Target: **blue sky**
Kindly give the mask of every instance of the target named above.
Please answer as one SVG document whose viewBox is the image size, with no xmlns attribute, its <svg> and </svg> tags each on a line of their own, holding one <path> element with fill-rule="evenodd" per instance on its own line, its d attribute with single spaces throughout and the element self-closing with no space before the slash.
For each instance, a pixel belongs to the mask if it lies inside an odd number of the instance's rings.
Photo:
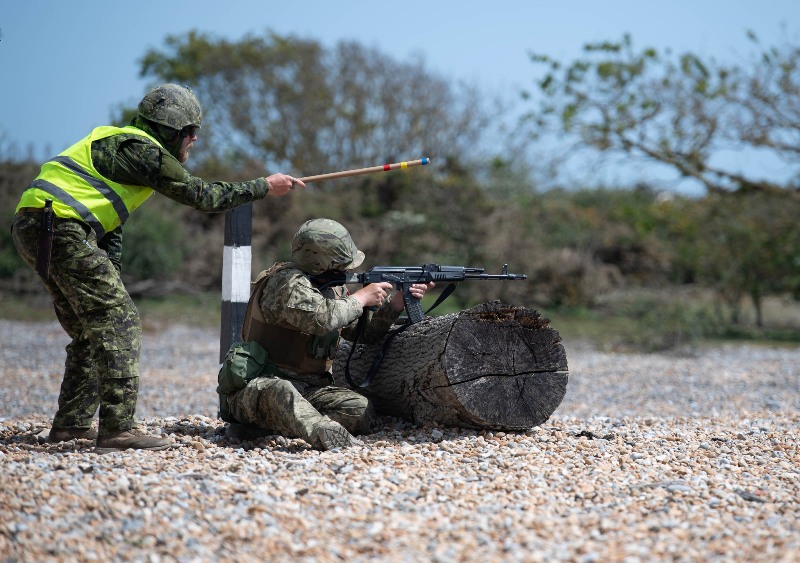
<svg viewBox="0 0 800 563">
<path fill-rule="evenodd" d="M 138 77 L 138 62 L 148 48 L 161 47 L 167 34 L 180 34 L 196 29 L 234 40 L 266 30 L 316 39 L 328 46 L 342 39 L 358 41 L 402 61 L 417 55 L 424 57 L 428 69 L 449 78 L 481 83 L 490 93 L 512 93 L 531 84 L 535 71 L 527 56 L 533 50 L 566 61 L 579 55 L 582 45 L 595 40 L 618 39 L 628 31 L 637 46 L 669 47 L 678 52 L 687 51 L 721 60 L 733 60 L 751 51 L 744 32 L 753 29 L 765 43 L 783 36 L 797 41 L 800 30 L 800 0 L 677 0 L 657 2 L 617 0 L 505 1 L 442 0 L 386 2 L 356 0 L 277 2 L 265 0 L 194 0 L 180 3 L 149 0 L 134 2 L 99 1 L 7 0 L 0 4 L 0 142 L 26 153 L 30 146 L 37 158 L 54 155 L 96 126 L 106 124 L 113 109 L 122 104 L 135 105 L 146 90 L 146 83 Z"/>
</svg>

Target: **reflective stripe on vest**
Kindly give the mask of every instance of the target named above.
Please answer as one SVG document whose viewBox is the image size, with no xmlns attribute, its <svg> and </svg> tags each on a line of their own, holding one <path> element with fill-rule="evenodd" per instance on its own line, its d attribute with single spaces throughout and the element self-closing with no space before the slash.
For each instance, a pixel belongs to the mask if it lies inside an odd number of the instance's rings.
<svg viewBox="0 0 800 563">
<path fill-rule="evenodd" d="M 87 207 L 74 198 L 68 193 L 54 184 L 42 179 L 38 179 L 33 181 L 30 186 L 43 191 L 75 210 L 82 220 L 89 225 L 95 232 L 98 239 L 101 239 L 106 233 L 104 227 L 95 217 Z M 32 206 L 24 205 L 21 202 L 19 207 L 30 207 Z"/>
<path fill-rule="evenodd" d="M 127 126 L 122 128 L 107 126 L 94 129 L 90 135 L 68 148 L 55 158 L 43 164 L 39 175 L 23 194 L 18 207 L 42 207 L 47 196 L 54 198 L 53 209 L 58 217 L 79 219 L 90 225 L 100 239 L 105 233 L 125 223 L 131 213 L 154 192 L 150 187 L 119 184 L 104 177 L 95 169 L 91 156 L 91 146 L 93 141 L 120 134 L 130 134 L 144 137 L 163 148 L 155 138 L 138 128 Z"/>
</svg>

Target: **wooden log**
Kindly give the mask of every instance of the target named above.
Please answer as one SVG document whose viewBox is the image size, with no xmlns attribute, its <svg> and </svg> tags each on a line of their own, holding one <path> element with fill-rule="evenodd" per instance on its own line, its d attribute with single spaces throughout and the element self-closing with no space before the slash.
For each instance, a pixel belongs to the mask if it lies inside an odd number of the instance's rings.
<svg viewBox="0 0 800 563">
<path fill-rule="evenodd" d="M 551 416 L 565 396 L 568 374 L 566 354 L 559 335 L 537 311 L 493 301 L 485 303 L 459 313 L 427 318 L 406 328 L 394 336 L 380 366 L 369 387 L 356 389 L 372 400 L 378 414 L 403 418 L 420 425 L 435 423 L 444 426 L 502 430 L 523 430 L 542 424 Z M 357 383 L 364 380 L 380 347 L 357 345 L 350 362 L 350 377 Z M 341 341 L 334 364 L 334 377 L 337 385 L 347 386 L 344 371 L 351 345 L 348 341 Z"/>
</svg>

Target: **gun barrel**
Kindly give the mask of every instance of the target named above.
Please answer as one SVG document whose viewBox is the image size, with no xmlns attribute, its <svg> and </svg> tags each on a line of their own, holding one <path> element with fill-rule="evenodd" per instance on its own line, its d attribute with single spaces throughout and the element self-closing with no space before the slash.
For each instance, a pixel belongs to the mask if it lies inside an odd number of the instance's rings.
<svg viewBox="0 0 800 563">
<path fill-rule="evenodd" d="M 501 274 L 486 274 L 484 268 L 453 266 L 441 266 L 437 264 L 427 264 L 422 266 L 377 266 L 364 273 L 351 273 L 343 274 L 340 283 L 360 283 L 365 284 L 386 281 L 393 283 L 423 283 L 427 281 L 457 282 L 471 279 L 482 280 L 526 280 L 528 275 L 509 273 L 505 266 Z"/>
<path fill-rule="evenodd" d="M 527 279 L 527 275 L 521 274 L 505 273 L 507 274 L 485 274 L 468 275 L 465 277 L 468 279 L 495 280 L 523 280 Z"/>
</svg>

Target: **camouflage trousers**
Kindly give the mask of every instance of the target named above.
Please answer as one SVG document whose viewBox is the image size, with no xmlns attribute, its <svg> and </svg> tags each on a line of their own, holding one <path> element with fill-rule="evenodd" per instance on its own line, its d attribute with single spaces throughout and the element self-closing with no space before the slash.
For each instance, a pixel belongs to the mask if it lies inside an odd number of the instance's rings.
<svg viewBox="0 0 800 563">
<path fill-rule="evenodd" d="M 368 433 L 375 418 L 373 406 L 367 398 L 349 389 L 328 385 L 320 385 L 293 379 L 286 379 L 275 376 L 262 376 L 249 381 L 244 388 L 228 396 L 228 404 L 231 413 L 240 423 L 277 433 L 288 438 L 302 438 L 308 442 L 319 425 L 332 419 L 342 425 L 353 435 Z"/>
<path fill-rule="evenodd" d="M 95 233 L 83 222 L 55 218 L 49 280 L 42 280 L 52 298 L 56 315 L 61 325 L 72 340 L 66 347 L 67 358 L 53 426 L 60 428 L 88 428 L 99 406 L 99 433 L 103 434 L 133 428 L 139 381 L 138 366 L 141 342 L 141 324 L 135 305 L 123 285 L 119 273 L 103 250 L 98 248 Z M 12 229 L 12 237 L 18 252 L 28 265 L 35 270 L 41 213 L 17 214 Z"/>
</svg>

